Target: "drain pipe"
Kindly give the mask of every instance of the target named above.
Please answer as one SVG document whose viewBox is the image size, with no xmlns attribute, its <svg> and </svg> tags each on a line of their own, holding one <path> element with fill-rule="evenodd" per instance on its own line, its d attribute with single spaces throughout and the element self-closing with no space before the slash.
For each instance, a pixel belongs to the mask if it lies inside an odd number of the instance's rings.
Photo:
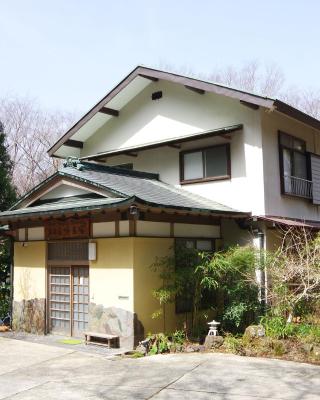
<svg viewBox="0 0 320 400">
<path fill-rule="evenodd" d="M 265 242 L 265 237 L 264 233 L 259 230 L 261 229 L 257 229 L 252 233 L 254 233 L 253 244 L 256 249 L 258 253 L 256 267 L 256 277 L 259 284 L 259 300 L 265 307 L 266 303 L 266 291 L 265 287 L 266 281 L 266 273 L 264 268 L 262 268 L 263 264 L 264 251 L 263 253 Z"/>
</svg>

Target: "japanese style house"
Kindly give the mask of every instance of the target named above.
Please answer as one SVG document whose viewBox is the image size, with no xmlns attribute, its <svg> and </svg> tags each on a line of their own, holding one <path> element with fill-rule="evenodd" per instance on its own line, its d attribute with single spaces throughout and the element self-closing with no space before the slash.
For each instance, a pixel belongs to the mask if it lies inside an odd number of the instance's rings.
<svg viewBox="0 0 320 400">
<path fill-rule="evenodd" d="M 279 225 L 319 227 L 320 181 L 320 121 L 280 101 L 197 79 L 139 66 L 101 100 L 49 149 L 49 155 L 62 159 L 59 170 L 20 199 L 11 210 L 0 213 L 0 224 L 8 225 L 13 241 L 13 328 L 34 332 L 80 336 L 87 330 L 119 335 L 122 346 L 131 347 L 148 332 L 163 331 L 163 318 L 153 319 L 152 314 L 159 306 L 151 292 L 161 284 L 158 274 L 150 268 L 158 257 L 174 254 L 176 243 L 206 251 L 214 251 L 231 244 L 251 243 L 260 248 L 273 248 L 278 242 L 275 228 Z M 182 326 L 186 316 L 175 304 L 168 304 L 165 316 L 165 330 L 171 331 Z"/>
</svg>

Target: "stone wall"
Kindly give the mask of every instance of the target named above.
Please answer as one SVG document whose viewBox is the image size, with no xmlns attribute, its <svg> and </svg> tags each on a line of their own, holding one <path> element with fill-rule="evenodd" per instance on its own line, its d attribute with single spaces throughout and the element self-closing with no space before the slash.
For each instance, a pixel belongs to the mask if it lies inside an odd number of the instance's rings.
<svg viewBox="0 0 320 400">
<path fill-rule="evenodd" d="M 89 312 L 89 323 L 88 330 L 90 331 L 106 333 L 116 335 L 120 337 L 120 347 L 131 349 L 141 340 L 144 338 L 144 329 L 140 321 L 138 320 L 137 315 L 129 311 L 115 307 L 103 307 L 103 305 L 98 305 L 94 303 L 90 303 Z"/>
<path fill-rule="evenodd" d="M 30 333 L 41 334 L 45 334 L 45 306 L 46 302 L 44 298 L 36 299 L 25 300 L 19 301 L 14 301 L 13 306 L 13 319 L 12 321 L 13 329 L 17 331 L 24 331 Z"/>
</svg>

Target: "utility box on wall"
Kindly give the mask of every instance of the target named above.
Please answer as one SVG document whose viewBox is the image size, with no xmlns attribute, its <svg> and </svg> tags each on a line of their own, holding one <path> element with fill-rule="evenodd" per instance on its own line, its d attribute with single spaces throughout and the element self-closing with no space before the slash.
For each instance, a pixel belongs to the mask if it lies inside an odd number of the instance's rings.
<svg viewBox="0 0 320 400">
<path fill-rule="evenodd" d="M 88 257 L 89 261 L 96 261 L 97 252 L 96 249 L 96 242 L 89 242 L 88 245 Z"/>
</svg>

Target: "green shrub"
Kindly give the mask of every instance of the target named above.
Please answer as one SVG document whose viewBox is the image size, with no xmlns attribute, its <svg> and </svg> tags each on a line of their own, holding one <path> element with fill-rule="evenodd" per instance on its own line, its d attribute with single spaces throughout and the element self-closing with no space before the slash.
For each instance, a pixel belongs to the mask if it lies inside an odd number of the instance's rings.
<svg viewBox="0 0 320 400">
<path fill-rule="evenodd" d="M 243 345 L 242 340 L 241 338 L 237 338 L 234 336 L 230 334 L 227 334 L 224 339 L 223 347 L 224 347 L 226 351 L 235 354 L 243 354 Z"/>
<path fill-rule="evenodd" d="M 210 263 L 210 271 L 217 281 L 217 286 L 220 291 L 223 301 L 222 309 L 218 310 L 217 318 L 222 322 L 221 329 L 234 333 L 243 332 L 247 325 L 255 322 L 256 318 L 261 312 L 261 304 L 258 299 L 259 288 L 256 281 L 257 253 L 255 249 L 249 246 L 234 246 L 224 251 L 215 253 Z"/>
<path fill-rule="evenodd" d="M 171 346 L 171 342 L 168 337 L 163 333 L 156 333 L 158 334 L 154 334 L 147 336 L 150 341 L 150 346 L 149 355 L 152 355 L 164 353 L 169 351 Z"/>
<path fill-rule="evenodd" d="M 320 344 L 320 326 L 305 324 L 298 324 L 296 328 L 296 336 L 303 342 L 313 344 Z"/>
<path fill-rule="evenodd" d="M 264 326 L 266 333 L 266 335 L 275 339 L 286 339 L 286 338 L 295 336 L 295 324 L 289 323 L 282 317 L 278 316 L 266 316 L 261 318 L 260 323 Z"/>
<path fill-rule="evenodd" d="M 186 339 L 186 335 L 184 331 L 182 330 L 177 330 L 172 334 L 171 339 L 172 337 L 172 343 L 180 345 L 183 345 Z"/>
<path fill-rule="evenodd" d="M 276 339 L 280 339 L 295 338 L 306 343 L 313 343 L 320 344 L 320 325 L 315 325 L 303 323 L 298 324 L 294 323 L 289 323 L 283 318 L 279 316 L 266 316 L 262 318 L 260 322 L 264 327 L 266 331 L 266 335 L 272 338 Z"/>
</svg>

